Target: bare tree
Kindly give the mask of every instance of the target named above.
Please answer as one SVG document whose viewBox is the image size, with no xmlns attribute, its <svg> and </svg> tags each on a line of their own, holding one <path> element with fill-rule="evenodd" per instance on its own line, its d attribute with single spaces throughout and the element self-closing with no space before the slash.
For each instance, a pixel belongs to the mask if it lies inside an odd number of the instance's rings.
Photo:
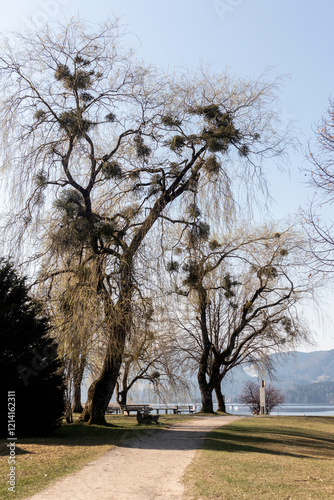
<svg viewBox="0 0 334 500">
<path fill-rule="evenodd" d="M 84 269 L 88 264 L 95 268 L 97 293 L 100 300 L 107 341 L 100 375 L 90 386 L 83 418 L 92 423 L 105 424 L 105 411 L 115 388 L 131 323 L 131 306 L 136 287 L 136 259 L 147 236 L 160 218 L 166 216 L 172 205 L 174 215 L 180 209 L 180 200 L 210 184 L 215 186 L 215 199 L 225 199 L 233 186 L 232 177 L 245 183 L 263 180 L 262 159 L 281 157 L 286 147 L 286 135 L 280 132 L 273 107 L 280 81 L 267 82 L 264 76 L 255 81 L 235 79 L 226 74 L 215 76 L 202 72 L 172 77 L 138 63 L 122 39 L 122 34 L 117 23 L 107 22 L 95 31 L 90 24 L 72 19 L 69 25 L 60 25 L 54 31 L 48 25 L 40 31 L 17 35 L 14 43 L 3 39 L 0 59 L 2 146 L 2 160 L 5 179 L 15 204 L 8 217 L 6 227 L 25 244 L 24 250 L 43 267 L 45 280 L 55 283 L 59 274 L 75 274 L 78 264 Z"/>
<path fill-rule="evenodd" d="M 303 299 L 312 298 L 312 285 L 307 275 L 299 270 L 302 243 L 297 234 L 291 230 L 283 232 L 271 231 L 265 228 L 250 234 L 241 231 L 234 239 L 231 235 L 225 240 L 212 242 L 207 245 L 201 244 L 201 251 L 189 251 L 182 267 L 176 260 L 169 267 L 174 275 L 177 268 L 182 269 L 175 288 L 178 300 L 184 306 L 177 309 L 175 317 L 171 319 L 178 333 L 175 338 L 175 347 L 186 362 L 192 361 L 192 368 L 196 367 L 202 402 L 202 411 L 213 412 L 212 391 L 216 390 L 220 404 L 220 410 L 224 410 L 220 387 L 222 381 L 230 369 L 242 363 L 249 361 L 255 362 L 262 358 L 264 352 L 284 350 L 308 339 L 308 329 L 299 321 L 296 305 Z"/>
<path fill-rule="evenodd" d="M 248 406 L 253 413 L 258 414 L 260 413 L 260 385 L 255 382 L 249 381 L 244 384 L 244 388 L 239 396 L 239 402 Z M 278 407 L 283 404 L 285 400 L 283 394 L 276 387 L 271 384 L 267 384 L 265 392 L 265 398 L 266 414 L 270 414 L 273 409 Z"/>
<path fill-rule="evenodd" d="M 308 184 L 314 191 L 314 197 L 308 208 L 302 212 L 302 222 L 308 233 L 310 245 L 310 254 L 307 262 L 313 271 L 319 272 L 324 276 L 333 273 L 334 265 L 334 222 L 330 214 L 330 210 L 326 213 L 326 207 L 330 207 L 334 200 L 334 102 L 331 98 L 326 114 L 324 114 L 317 126 L 316 135 L 316 147 L 309 146 L 308 157 L 308 162 L 309 166 L 303 168 L 306 176 Z"/>
</svg>

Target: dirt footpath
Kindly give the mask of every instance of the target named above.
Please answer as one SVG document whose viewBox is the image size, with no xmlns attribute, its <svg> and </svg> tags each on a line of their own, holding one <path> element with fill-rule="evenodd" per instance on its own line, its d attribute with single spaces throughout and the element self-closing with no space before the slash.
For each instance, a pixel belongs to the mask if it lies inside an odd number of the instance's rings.
<svg viewBox="0 0 334 500">
<path fill-rule="evenodd" d="M 161 430 L 112 449 L 97 460 L 88 464 L 75 474 L 62 479 L 56 482 L 48 488 L 26 500 L 129 500 L 181 500 L 183 495 L 183 489 L 182 477 L 186 468 L 194 458 L 197 449 L 201 448 L 205 435 L 211 430 L 241 418 L 233 416 L 214 416 L 212 417 L 196 417 L 192 420 L 174 425 L 167 429 Z"/>
</svg>

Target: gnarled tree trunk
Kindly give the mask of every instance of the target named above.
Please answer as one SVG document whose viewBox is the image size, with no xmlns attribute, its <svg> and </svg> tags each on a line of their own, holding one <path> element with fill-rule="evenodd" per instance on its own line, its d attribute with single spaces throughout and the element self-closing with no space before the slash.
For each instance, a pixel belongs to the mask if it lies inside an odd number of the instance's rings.
<svg viewBox="0 0 334 500">
<path fill-rule="evenodd" d="M 200 282 L 197 287 L 197 291 L 198 295 L 200 312 L 200 322 L 203 345 L 203 349 L 199 364 L 198 377 L 198 382 L 201 395 L 201 412 L 209 413 L 213 413 L 213 403 L 212 396 L 213 388 L 210 380 L 208 383 L 207 379 L 208 365 L 211 348 L 211 343 L 208 336 L 206 312 L 207 302 L 207 295 L 202 283 Z"/>
<path fill-rule="evenodd" d="M 122 361 L 122 354 L 119 350 L 120 346 L 118 346 L 117 353 L 116 355 L 111 354 L 106 356 L 101 374 L 97 380 L 92 383 L 88 391 L 88 397 L 87 402 L 80 419 L 92 424 L 106 425 L 105 414 L 109 403 L 114 391 Z"/>
<path fill-rule="evenodd" d="M 199 387 L 201 395 L 201 412 L 209 413 L 213 413 L 213 406 L 212 389 L 210 385 L 211 384 L 207 382 L 205 373 L 200 367 L 198 374 L 198 379 Z"/>
</svg>

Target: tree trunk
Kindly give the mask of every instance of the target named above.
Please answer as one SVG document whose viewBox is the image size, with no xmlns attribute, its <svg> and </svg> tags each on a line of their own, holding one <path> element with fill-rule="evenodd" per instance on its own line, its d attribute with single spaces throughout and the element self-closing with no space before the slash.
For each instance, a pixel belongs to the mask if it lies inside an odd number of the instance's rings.
<svg viewBox="0 0 334 500">
<path fill-rule="evenodd" d="M 123 375 L 124 376 L 120 377 L 121 381 L 119 379 L 116 385 L 117 401 L 121 406 L 126 405 L 127 399 L 127 395 L 129 391 L 132 384 L 128 385 L 128 377 L 130 368 L 133 360 L 133 356 L 128 356 L 128 357 L 125 361 L 125 363 L 123 360 Z M 120 383 L 122 384 L 121 387 L 121 391 L 120 388 Z"/>
<path fill-rule="evenodd" d="M 209 413 L 213 413 L 213 402 L 212 398 L 213 386 L 210 379 L 209 383 L 207 380 L 206 375 L 208 371 L 208 363 L 211 350 L 211 343 L 208 335 L 206 315 L 207 301 L 207 293 L 203 286 L 202 282 L 200 282 L 197 287 L 197 291 L 198 295 L 200 312 L 200 322 L 203 345 L 203 349 L 199 363 L 198 378 L 199 387 L 201 395 L 201 404 L 202 402 L 201 412 Z"/>
<path fill-rule="evenodd" d="M 118 307 L 117 317 L 110 318 L 112 323 L 117 323 L 111 326 L 111 330 L 108 348 L 105 357 L 101 373 L 97 380 L 93 382 L 89 388 L 87 402 L 80 419 L 92 424 L 107 425 L 105 414 L 109 403 L 113 394 L 119 376 L 126 339 L 128 323 L 129 311 L 127 306 L 123 309 Z"/>
<path fill-rule="evenodd" d="M 91 384 L 88 391 L 88 397 L 86 405 L 81 416 L 81 420 L 88 422 L 90 424 L 107 425 L 105 418 L 105 414 L 109 403 L 113 394 L 118 377 L 122 361 L 122 353 L 120 352 L 115 356 L 111 355 L 107 355 L 105 359 L 102 371 L 98 379 Z"/>
<path fill-rule="evenodd" d="M 123 390 L 118 392 L 117 398 L 117 402 L 122 406 L 127 404 L 127 399 L 128 389 L 123 389 Z"/>
<path fill-rule="evenodd" d="M 213 413 L 213 408 L 212 389 L 208 383 L 207 382 L 205 376 L 205 372 L 204 375 L 199 370 L 198 376 L 198 380 L 201 396 L 201 412 L 209 413 Z"/>
<path fill-rule="evenodd" d="M 83 409 L 81 402 L 81 387 L 84 370 L 85 364 L 85 360 L 81 358 L 80 363 L 80 367 L 79 365 L 73 374 L 73 394 L 72 411 L 75 413 L 80 413 L 84 410 Z"/>
<path fill-rule="evenodd" d="M 199 366 L 198 375 L 198 382 L 201 395 L 201 412 L 209 413 L 213 413 L 213 403 L 212 394 L 213 390 L 211 384 L 207 382 L 206 374 L 207 370 L 207 364 L 208 354 L 204 348 L 201 358 Z"/>
<path fill-rule="evenodd" d="M 73 404 L 72 402 L 73 412 L 76 413 L 81 413 L 83 409 L 81 402 L 81 382 L 79 383 L 74 381 L 73 384 Z"/>
<path fill-rule="evenodd" d="M 224 396 L 221 391 L 221 385 L 219 381 L 218 383 L 215 387 L 215 391 L 218 405 L 218 407 L 217 411 L 226 413 L 226 409 L 225 400 Z"/>
</svg>

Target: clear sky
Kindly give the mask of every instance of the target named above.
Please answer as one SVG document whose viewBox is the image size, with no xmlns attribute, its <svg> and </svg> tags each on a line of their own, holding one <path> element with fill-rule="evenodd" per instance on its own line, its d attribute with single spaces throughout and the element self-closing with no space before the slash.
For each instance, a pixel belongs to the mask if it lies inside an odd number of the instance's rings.
<svg viewBox="0 0 334 500">
<path fill-rule="evenodd" d="M 228 68 L 236 75 L 258 77 L 268 66 L 273 67 L 273 74 L 288 75 L 281 96 L 281 103 L 277 111 L 285 121 L 294 120 L 300 141 L 306 145 L 313 135 L 312 129 L 326 109 L 329 97 L 334 95 L 334 0 L 150 0 L 10 0 L 2 9 L 0 31 L 18 31 L 31 18 L 37 23 L 46 21 L 50 23 L 79 14 L 84 18 L 94 22 L 113 16 L 119 17 L 134 35 L 133 42 L 138 49 L 138 54 L 148 63 L 171 69 L 177 66 L 198 66 L 201 62 L 212 65 L 212 70 L 218 72 Z M 305 160 L 302 154 L 292 154 L 290 172 L 269 172 L 269 181 L 271 185 L 271 193 L 275 201 L 271 208 L 273 216 L 277 218 L 288 218 L 302 206 L 312 194 L 303 184 L 303 175 L 298 170 Z M 329 296 L 327 310 L 331 318 L 322 325 L 312 324 L 318 333 L 318 349 L 334 349 L 334 309 L 331 305 L 333 298 Z"/>
</svg>

